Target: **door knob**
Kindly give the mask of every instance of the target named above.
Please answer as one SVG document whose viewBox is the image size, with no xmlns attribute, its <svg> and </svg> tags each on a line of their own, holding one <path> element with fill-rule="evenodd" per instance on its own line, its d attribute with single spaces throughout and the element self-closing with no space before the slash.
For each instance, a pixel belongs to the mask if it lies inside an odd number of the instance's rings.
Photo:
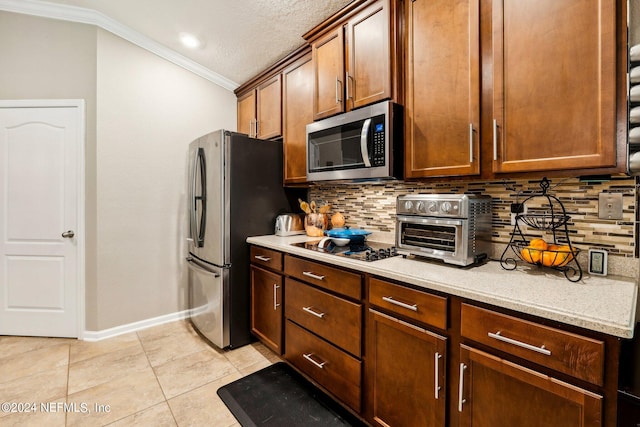
<svg viewBox="0 0 640 427">
<path fill-rule="evenodd" d="M 62 237 L 65 238 L 73 238 L 75 234 L 73 230 L 69 230 L 67 231 L 62 233 Z"/>
</svg>

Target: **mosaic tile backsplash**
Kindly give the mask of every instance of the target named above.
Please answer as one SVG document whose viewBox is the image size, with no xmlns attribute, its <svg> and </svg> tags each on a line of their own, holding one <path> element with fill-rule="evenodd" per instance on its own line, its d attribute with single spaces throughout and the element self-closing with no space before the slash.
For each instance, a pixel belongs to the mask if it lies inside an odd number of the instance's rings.
<svg viewBox="0 0 640 427">
<path fill-rule="evenodd" d="M 511 203 L 524 201 L 527 197 L 541 193 L 540 180 L 501 180 L 503 181 L 428 183 L 394 182 L 355 185 L 331 185 L 325 184 L 312 186 L 309 191 L 310 200 L 333 205 L 330 213 L 343 212 L 348 226 L 365 228 L 371 231 L 395 232 L 396 197 L 400 195 L 410 193 L 460 193 L 469 192 L 488 195 L 493 198 L 492 211 L 493 236 L 492 243 L 503 248 L 509 241 L 514 228 L 511 224 Z M 610 261 L 619 258 L 638 258 L 637 249 L 638 207 L 637 183 L 635 178 L 620 177 L 601 183 L 581 182 L 578 178 L 560 179 L 551 179 L 548 193 L 558 198 L 571 218 L 567 226 L 572 245 L 586 252 L 592 247 L 609 251 Z M 598 219 L 598 201 L 600 192 L 623 193 L 623 219 L 618 220 Z M 546 209 L 546 198 L 536 197 L 527 202 L 528 209 Z M 543 232 L 527 228 L 521 228 L 526 236 L 540 236 L 550 241 L 552 237 L 544 236 Z"/>
</svg>

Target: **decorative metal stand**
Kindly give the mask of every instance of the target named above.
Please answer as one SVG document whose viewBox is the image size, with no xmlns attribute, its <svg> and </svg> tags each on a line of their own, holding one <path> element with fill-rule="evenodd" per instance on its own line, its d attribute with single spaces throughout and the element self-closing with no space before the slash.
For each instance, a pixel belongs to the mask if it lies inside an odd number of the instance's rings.
<svg viewBox="0 0 640 427">
<path fill-rule="evenodd" d="M 532 200 L 542 198 L 545 203 L 542 207 L 529 209 L 531 212 L 516 215 L 514 228 L 511 234 L 511 238 L 500 259 L 501 267 L 507 270 L 514 270 L 520 261 L 525 263 L 561 271 L 570 282 L 579 282 L 582 278 L 582 270 L 577 259 L 579 249 L 573 247 L 570 241 L 567 225 L 570 218 L 566 213 L 563 203 L 556 197 L 548 194 L 550 183 L 546 177 L 540 181 L 541 191 L 526 198 L 522 203 L 523 208 Z M 544 249 L 531 244 L 534 239 L 527 241 L 520 227 L 521 222 L 536 230 L 540 230 L 553 236 L 553 243 Z M 560 244 L 558 238 L 562 238 L 562 242 Z"/>
</svg>

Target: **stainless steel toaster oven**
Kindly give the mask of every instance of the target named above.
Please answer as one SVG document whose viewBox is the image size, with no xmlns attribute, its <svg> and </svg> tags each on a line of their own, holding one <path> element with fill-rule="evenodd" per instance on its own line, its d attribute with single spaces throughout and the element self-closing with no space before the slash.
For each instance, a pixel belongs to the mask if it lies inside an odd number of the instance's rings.
<svg viewBox="0 0 640 427">
<path fill-rule="evenodd" d="M 397 197 L 396 236 L 396 246 L 399 254 L 421 256 L 443 260 L 447 263 L 463 266 L 474 264 L 486 259 L 490 253 L 491 225 L 491 197 L 474 194 L 412 194 Z"/>
</svg>

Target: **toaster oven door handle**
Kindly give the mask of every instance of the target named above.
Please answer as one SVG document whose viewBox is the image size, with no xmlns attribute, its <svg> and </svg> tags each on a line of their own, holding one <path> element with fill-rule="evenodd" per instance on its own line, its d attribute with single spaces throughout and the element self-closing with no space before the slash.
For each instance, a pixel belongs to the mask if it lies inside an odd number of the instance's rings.
<svg viewBox="0 0 640 427">
<path fill-rule="evenodd" d="M 410 216 L 398 215 L 397 218 L 398 222 L 412 223 L 417 224 L 426 224 L 441 225 L 458 226 L 463 225 L 464 220 L 455 218 L 442 218 L 415 216 Z"/>
<path fill-rule="evenodd" d="M 371 124 L 371 118 L 369 118 L 364 121 L 363 126 L 361 132 L 360 145 L 361 153 L 365 167 L 371 167 L 371 164 L 367 145 L 369 132 Z"/>
</svg>

